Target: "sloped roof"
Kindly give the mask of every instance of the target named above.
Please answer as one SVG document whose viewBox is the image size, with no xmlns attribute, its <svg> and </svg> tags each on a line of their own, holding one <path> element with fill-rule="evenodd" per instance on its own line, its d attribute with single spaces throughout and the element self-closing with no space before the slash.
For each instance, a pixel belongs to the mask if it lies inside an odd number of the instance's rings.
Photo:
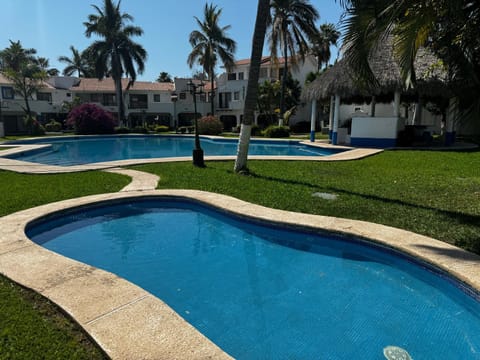
<svg viewBox="0 0 480 360">
<path fill-rule="evenodd" d="M 410 93 L 418 93 L 436 96 L 448 97 L 447 76 L 445 71 L 440 66 L 432 66 L 438 62 L 438 58 L 426 48 L 419 48 L 414 64 L 416 76 L 416 82 L 415 89 L 406 90 L 401 77 L 399 65 L 394 56 L 393 37 L 389 37 L 373 51 L 369 60 L 370 66 L 378 82 L 378 86 L 372 88 L 363 86 L 357 81 L 354 72 L 345 59 L 342 59 L 323 73 L 307 86 L 302 95 L 303 99 L 309 101 L 316 99 L 326 99 L 335 94 L 344 98 L 365 97 L 375 95 L 383 95 L 390 94 L 397 90 Z"/>
<path fill-rule="evenodd" d="M 0 84 L 4 84 L 13 85 L 13 82 L 1 73 L 0 74 Z M 48 83 L 44 81 L 41 84 L 42 89 L 55 89 L 55 87 Z"/>
<path fill-rule="evenodd" d="M 93 78 L 80 78 L 80 83 L 76 86 L 72 86 L 69 90 L 76 92 L 115 92 L 115 87 L 114 82 L 112 78 L 107 78 L 100 80 Z M 129 87 L 129 91 L 174 91 L 174 84 L 172 83 L 147 82 L 143 81 L 135 81 L 132 86 Z M 130 80 L 125 77 L 122 81 L 122 89 L 125 91 L 127 88 Z"/>
</svg>

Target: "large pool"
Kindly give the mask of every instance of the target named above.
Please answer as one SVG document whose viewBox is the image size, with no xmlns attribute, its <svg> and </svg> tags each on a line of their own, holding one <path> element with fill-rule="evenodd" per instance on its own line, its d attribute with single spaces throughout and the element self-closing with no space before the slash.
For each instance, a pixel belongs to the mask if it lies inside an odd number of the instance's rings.
<svg viewBox="0 0 480 360">
<path fill-rule="evenodd" d="M 30 152 L 26 151 L 7 156 L 19 160 L 44 164 L 64 166 L 78 165 L 119 160 L 180 157 L 191 157 L 195 138 L 186 136 L 94 136 L 96 137 L 54 138 L 33 140 L 15 141 L 9 144 L 52 144 L 41 151 L 36 150 Z M 252 140 L 249 149 L 249 155 L 298 156 L 325 156 L 343 151 L 300 144 L 300 141 L 286 141 Z M 236 155 L 238 139 L 210 138 L 201 138 L 201 146 L 206 156 L 227 155 Z"/>
<path fill-rule="evenodd" d="M 201 332 L 234 357 L 240 359 L 384 359 L 383 350 L 389 346 L 397 346 L 406 350 L 415 359 L 480 359 L 480 304 L 477 294 L 470 292 L 441 272 L 390 250 L 374 246 L 360 240 L 285 228 L 233 216 L 199 203 L 188 200 L 156 198 L 104 205 L 74 211 L 44 220 L 28 227 L 27 235 L 39 244 L 58 253 L 115 273 L 144 288 L 163 300 Z"/>
</svg>

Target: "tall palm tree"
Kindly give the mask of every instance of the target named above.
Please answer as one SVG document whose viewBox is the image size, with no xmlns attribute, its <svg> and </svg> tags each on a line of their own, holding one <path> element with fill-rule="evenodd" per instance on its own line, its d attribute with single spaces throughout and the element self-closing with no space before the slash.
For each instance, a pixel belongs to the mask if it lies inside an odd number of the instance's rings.
<svg viewBox="0 0 480 360">
<path fill-rule="evenodd" d="M 68 65 L 63 69 L 63 76 L 72 76 L 76 72 L 78 77 L 86 77 L 89 71 L 88 64 L 86 59 L 83 53 L 78 50 L 71 44 L 70 48 L 72 55 L 71 57 L 65 56 L 60 56 L 57 60 L 64 63 Z"/>
<path fill-rule="evenodd" d="M 280 117 L 282 117 L 285 111 L 284 96 L 285 98 L 285 82 L 287 78 L 288 68 L 288 58 L 295 65 L 299 57 L 303 62 L 306 54 L 310 51 L 309 43 L 312 43 L 318 33 L 315 22 L 319 17 L 317 10 L 310 4 L 309 0 L 271 0 L 271 13 L 269 39 L 269 44 L 271 56 L 275 62 L 278 58 L 278 50 L 282 50 L 282 55 L 284 59 L 284 63 L 280 101 Z"/>
<path fill-rule="evenodd" d="M 202 22 L 199 18 L 194 17 L 200 29 L 192 31 L 189 37 L 189 41 L 193 49 L 186 60 L 191 69 L 195 63 L 198 63 L 208 75 L 211 83 L 211 91 L 210 95 L 211 107 L 211 113 L 214 114 L 214 88 L 215 70 L 218 56 L 228 72 L 234 65 L 234 54 L 236 50 L 236 42 L 227 36 L 226 32 L 231 26 L 229 25 L 222 27 L 219 24 L 222 9 L 217 9 L 216 5 L 206 3 L 204 10 L 204 19 Z"/>
<path fill-rule="evenodd" d="M 59 72 L 59 70 L 55 68 L 50 68 L 49 59 L 43 57 L 39 57 L 35 59 L 37 64 L 43 72 L 44 71 L 49 76 L 58 76 Z"/>
<path fill-rule="evenodd" d="M 248 151 L 251 133 L 252 124 L 254 120 L 254 113 L 257 101 L 258 87 L 258 82 L 262 55 L 270 7 L 269 0 L 258 0 L 256 20 L 252 42 L 252 48 L 248 78 L 246 95 L 244 109 L 244 115 L 241 127 L 237 151 L 237 156 L 234 167 L 234 171 L 238 173 L 247 170 L 247 165 Z"/>
<path fill-rule="evenodd" d="M 331 57 L 331 51 L 330 49 L 331 45 L 337 46 L 337 42 L 340 36 L 340 32 L 336 28 L 334 24 L 330 23 L 321 24 L 318 34 L 315 38 L 312 45 L 312 53 L 316 56 L 317 60 L 318 71 L 322 70 L 322 65 L 328 66 L 328 63 Z"/>
<path fill-rule="evenodd" d="M 130 77 L 130 85 L 136 80 L 137 72 L 140 74 L 144 72 L 144 64 L 147 57 L 146 51 L 142 46 L 131 39 L 132 36 L 142 36 L 143 30 L 139 27 L 131 25 L 126 25 L 126 22 L 133 21 L 133 17 L 126 13 L 121 13 L 120 8 L 120 0 L 116 5 L 110 0 L 104 0 L 103 8 L 92 5 L 98 13 L 88 15 L 88 22 L 83 22 L 86 27 L 85 35 L 88 37 L 95 35 L 104 39 L 94 41 L 86 51 L 90 54 L 95 56 L 96 61 L 95 66 L 96 75 L 100 80 L 109 74 L 113 78 L 115 85 L 119 120 L 124 123 L 125 117 L 125 113 L 121 79 L 124 73 Z M 137 69 L 134 68 L 136 63 Z"/>
<path fill-rule="evenodd" d="M 14 71 L 19 71 L 21 66 L 26 62 L 34 62 L 35 60 L 36 49 L 31 48 L 27 49 L 23 48 L 20 41 L 15 41 L 9 40 L 10 46 L 1 51 L 0 52 L 0 72 L 6 69 L 10 69 Z"/>
</svg>

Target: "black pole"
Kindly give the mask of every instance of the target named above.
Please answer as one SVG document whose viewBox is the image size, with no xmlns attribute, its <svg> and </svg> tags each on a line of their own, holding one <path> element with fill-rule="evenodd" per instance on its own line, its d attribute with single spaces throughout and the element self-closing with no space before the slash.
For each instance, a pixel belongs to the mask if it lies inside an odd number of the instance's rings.
<svg viewBox="0 0 480 360">
<path fill-rule="evenodd" d="M 199 167 L 205 167 L 204 160 L 204 153 L 201 148 L 199 134 L 198 130 L 197 109 L 196 99 L 197 91 L 197 86 L 192 81 L 190 84 L 192 90 L 194 105 L 194 114 L 195 136 L 195 144 L 192 155 L 193 157 L 193 165 Z"/>
</svg>

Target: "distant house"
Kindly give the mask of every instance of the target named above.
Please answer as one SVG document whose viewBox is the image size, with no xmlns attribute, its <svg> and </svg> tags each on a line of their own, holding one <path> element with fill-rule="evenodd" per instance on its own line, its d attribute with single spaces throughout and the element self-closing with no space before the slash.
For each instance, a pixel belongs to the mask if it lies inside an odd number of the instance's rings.
<svg viewBox="0 0 480 360">
<path fill-rule="evenodd" d="M 223 123 L 225 129 L 230 129 L 233 127 L 240 125 L 243 115 L 244 103 L 248 79 L 248 75 L 250 63 L 250 59 L 236 61 L 234 68 L 230 72 L 220 75 L 217 81 L 216 102 L 217 100 L 216 114 Z M 269 56 L 262 58 L 259 76 L 259 84 L 267 80 L 275 81 L 281 79 L 285 62 L 283 58 L 279 58 L 277 62 L 273 62 Z M 299 62 L 297 66 L 290 69 L 291 76 L 300 82 L 300 86 L 303 88 L 307 75 L 311 72 L 315 72 L 317 68 L 316 59 L 311 56 L 307 56 L 304 62 Z M 309 121 L 309 109 L 302 104 L 297 107 L 296 114 L 289 120 L 293 123 L 303 120 Z M 256 113 L 255 118 L 255 123 L 258 124 L 260 114 Z"/>
</svg>

